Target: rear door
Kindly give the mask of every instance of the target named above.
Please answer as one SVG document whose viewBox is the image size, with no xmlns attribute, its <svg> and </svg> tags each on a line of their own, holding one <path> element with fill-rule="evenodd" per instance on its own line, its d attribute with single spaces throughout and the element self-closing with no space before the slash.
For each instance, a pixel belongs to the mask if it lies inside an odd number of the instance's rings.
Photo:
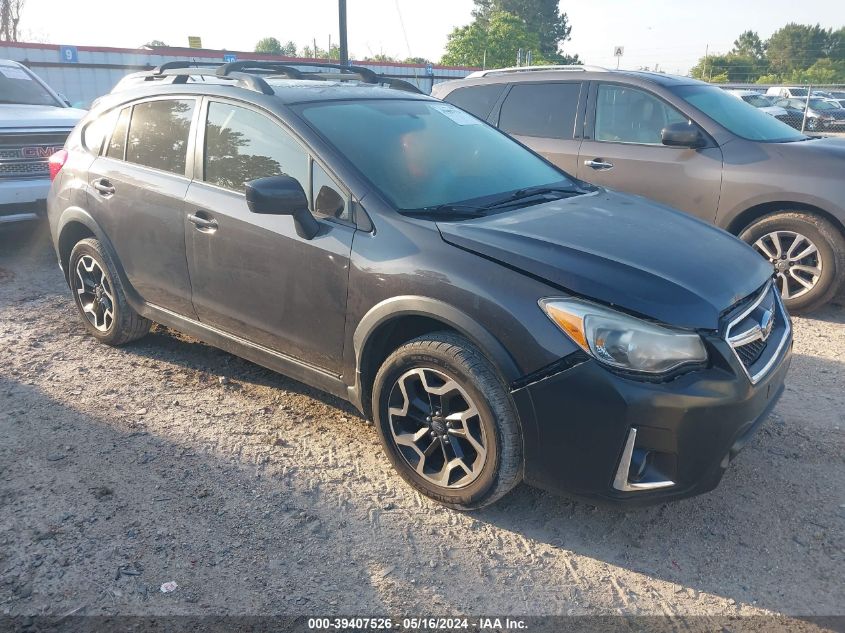
<svg viewBox="0 0 845 633">
<path fill-rule="evenodd" d="M 168 97 L 142 101 L 123 107 L 117 115 L 117 122 L 100 155 L 91 165 L 88 179 L 90 186 L 89 202 L 94 216 L 110 240 L 131 284 L 146 302 L 189 316 L 194 316 L 187 265 L 185 259 L 185 239 L 183 205 L 190 181 L 186 174 L 189 167 L 188 147 L 194 118 L 198 110 L 195 98 Z"/>
<path fill-rule="evenodd" d="M 498 111 L 497 122 L 499 128 L 531 148 L 568 173 L 575 175 L 581 140 L 576 126 L 580 122 L 579 111 L 583 112 L 582 101 L 583 81 L 561 81 L 538 83 L 516 83 L 512 85 Z"/>
<path fill-rule="evenodd" d="M 721 189 L 722 167 L 722 151 L 714 145 L 699 149 L 668 147 L 661 143 L 661 131 L 668 123 L 689 122 L 689 118 L 673 106 L 649 91 L 621 84 L 599 83 L 591 88 L 585 137 L 581 145 L 576 174 L 580 178 L 594 184 L 644 196 L 691 214 L 710 222 L 715 220 Z"/>
<path fill-rule="evenodd" d="M 343 347 L 350 251 L 355 230 L 348 191 L 320 163 L 313 160 L 304 146 L 272 115 L 247 104 L 219 99 L 206 99 L 197 140 L 195 178 L 189 187 L 183 219 L 194 306 L 201 322 L 339 376 Z M 319 233 L 311 240 L 298 236 L 292 216 L 256 214 L 249 210 L 244 193 L 245 183 L 253 179 L 284 173 L 297 179 L 307 193 L 313 213 L 321 225 Z"/>
</svg>

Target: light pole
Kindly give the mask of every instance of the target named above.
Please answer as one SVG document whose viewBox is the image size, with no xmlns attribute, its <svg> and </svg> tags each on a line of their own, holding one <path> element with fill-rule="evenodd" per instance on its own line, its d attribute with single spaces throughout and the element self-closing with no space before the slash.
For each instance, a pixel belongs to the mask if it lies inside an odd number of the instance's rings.
<svg viewBox="0 0 845 633">
<path fill-rule="evenodd" d="M 340 39 L 339 50 L 340 64 L 345 66 L 349 64 L 348 54 L 347 31 L 347 23 L 346 0 L 339 0 L 339 23 Z"/>
</svg>

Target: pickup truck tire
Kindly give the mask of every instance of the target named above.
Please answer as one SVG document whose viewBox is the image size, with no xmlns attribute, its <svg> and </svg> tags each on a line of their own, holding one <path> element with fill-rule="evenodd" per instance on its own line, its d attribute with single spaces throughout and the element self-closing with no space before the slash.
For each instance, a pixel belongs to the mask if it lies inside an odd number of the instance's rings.
<svg viewBox="0 0 845 633">
<path fill-rule="evenodd" d="M 795 314 L 805 314 L 817 309 L 836 296 L 845 278 L 845 238 L 837 228 L 826 219 L 812 213 L 796 210 L 783 210 L 759 218 L 740 233 L 739 237 L 772 262 L 776 276 L 775 280 L 788 311 Z"/>
<path fill-rule="evenodd" d="M 452 332 L 438 332 L 422 336 L 402 345 L 385 360 L 375 378 L 372 403 L 376 427 L 384 450 L 393 466 L 408 483 L 423 494 L 453 509 L 472 510 L 491 504 L 512 489 L 522 478 L 523 464 L 522 437 L 518 418 L 507 389 L 490 362 L 470 341 Z"/>
<path fill-rule="evenodd" d="M 69 259 L 68 277 L 75 303 L 86 328 L 96 339 L 105 344 L 117 346 L 139 339 L 148 333 L 152 324 L 149 320 L 141 316 L 128 304 L 120 278 L 110 256 L 97 239 L 87 238 L 77 243 L 72 250 Z"/>
</svg>

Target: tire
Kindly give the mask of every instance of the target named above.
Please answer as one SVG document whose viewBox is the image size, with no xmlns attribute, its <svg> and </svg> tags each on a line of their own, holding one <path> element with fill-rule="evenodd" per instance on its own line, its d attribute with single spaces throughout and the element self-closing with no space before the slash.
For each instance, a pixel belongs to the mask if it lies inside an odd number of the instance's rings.
<svg viewBox="0 0 845 633">
<path fill-rule="evenodd" d="M 416 490 L 450 508 L 462 510 L 477 509 L 495 502 L 521 481 L 523 469 L 522 436 L 516 412 L 508 391 L 492 365 L 470 341 L 451 332 L 437 332 L 419 337 L 401 346 L 386 359 L 375 377 L 372 400 L 375 424 L 384 450 L 395 469 Z M 415 443 L 416 449 L 396 442 L 396 433 L 406 442 L 415 434 L 422 435 Z M 426 383 L 431 390 L 448 390 L 443 395 L 433 395 L 425 390 Z M 426 413 L 435 413 L 442 404 L 442 412 L 426 422 Z M 460 454 L 468 468 L 455 465 Z M 429 453 L 421 467 L 423 453 Z"/>
<path fill-rule="evenodd" d="M 71 251 L 69 262 L 68 275 L 75 304 L 89 333 L 102 343 L 115 346 L 122 345 L 141 338 L 149 332 L 152 322 L 141 316 L 128 304 L 122 284 L 112 259 L 97 239 L 87 238 L 77 243 Z M 78 291 L 84 287 L 84 294 Z"/>
<path fill-rule="evenodd" d="M 836 296 L 845 276 L 845 238 L 840 231 L 827 220 L 809 212 L 785 210 L 764 216 L 747 227 L 739 237 L 752 246 L 763 256 L 769 258 L 775 267 L 776 281 L 788 310 L 795 314 L 806 314 L 822 306 Z M 780 260 L 780 267 L 787 266 L 786 270 L 779 270 L 777 261 L 769 255 L 777 255 L 777 248 L 771 237 L 775 233 L 780 234 L 781 255 L 788 253 L 793 242 L 792 235 L 802 236 L 816 247 L 817 252 L 798 260 Z M 792 255 L 798 255 L 805 251 L 805 242 L 800 242 Z M 815 275 L 803 271 L 821 268 L 820 273 Z M 812 287 L 808 289 L 799 280 L 812 283 Z M 784 292 L 785 281 L 789 286 L 789 292 Z"/>
</svg>

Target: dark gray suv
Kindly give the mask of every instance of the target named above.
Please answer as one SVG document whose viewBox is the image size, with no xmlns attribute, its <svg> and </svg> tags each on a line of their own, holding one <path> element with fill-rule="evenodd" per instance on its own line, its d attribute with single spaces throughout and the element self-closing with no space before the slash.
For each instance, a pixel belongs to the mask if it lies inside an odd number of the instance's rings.
<svg viewBox="0 0 845 633">
<path fill-rule="evenodd" d="M 645 196 L 682 210 L 743 238 L 772 264 L 785 303 L 791 312 L 811 311 L 835 296 L 845 280 L 845 139 L 812 139 L 717 87 L 689 78 L 648 72 L 610 71 L 595 67 L 573 66 L 569 67 L 530 67 L 477 72 L 464 79 L 435 85 L 433 95 L 454 104 L 501 128 L 569 173 L 594 184 Z"/>
<path fill-rule="evenodd" d="M 376 423 L 387 457 L 411 486 L 454 508 L 476 508 L 495 500 L 521 481 L 593 497 L 631 503 L 661 501 L 709 491 L 782 394 L 791 355 L 791 326 L 766 263 L 739 240 L 705 223 L 658 204 L 583 183 L 466 112 L 358 68 L 304 70 L 272 63 L 239 62 L 213 70 L 170 68 L 151 72 L 147 82 L 101 99 L 54 157 L 48 214 L 54 245 L 83 323 L 103 343 L 121 345 L 144 336 L 154 320 L 348 400 Z M 185 81 L 200 71 L 225 79 L 217 84 Z"/>
</svg>

